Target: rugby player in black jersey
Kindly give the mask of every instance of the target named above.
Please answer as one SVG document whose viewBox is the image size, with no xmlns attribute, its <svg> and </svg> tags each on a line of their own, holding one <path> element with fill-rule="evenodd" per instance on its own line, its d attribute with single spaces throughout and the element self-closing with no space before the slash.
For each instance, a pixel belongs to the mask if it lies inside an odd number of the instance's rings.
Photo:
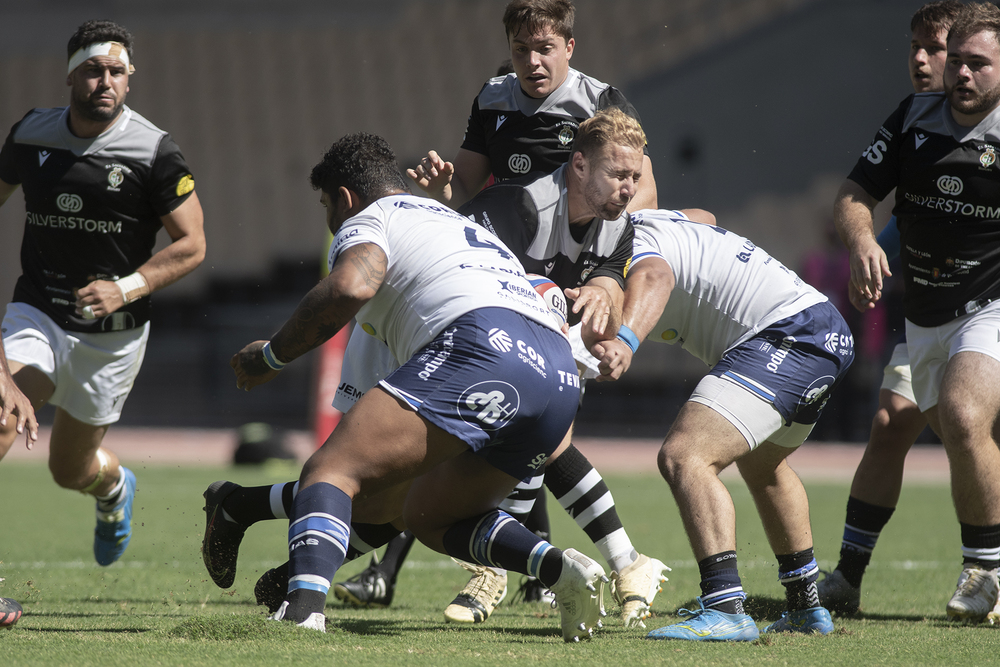
<svg viewBox="0 0 1000 667">
<path fill-rule="evenodd" d="M 890 275 L 887 258 L 873 234 L 872 209 L 895 187 L 895 214 L 899 228 L 907 340 L 914 392 L 918 406 L 942 440 L 949 459 L 953 500 L 961 530 L 963 567 L 956 589 L 946 608 L 949 617 L 972 622 L 985 620 L 997 603 L 1000 556 L 1000 450 L 991 432 L 1000 412 L 1000 216 L 1000 168 L 997 161 L 1000 140 L 1000 8 L 990 3 L 973 3 L 965 6 L 949 29 L 943 93 L 921 93 L 907 98 L 883 125 L 842 186 L 835 205 L 835 223 L 851 255 L 852 282 L 866 300 L 880 299 L 883 276 Z"/>
<path fill-rule="evenodd" d="M 49 466 L 56 484 L 97 497 L 97 521 L 93 546 L 96 562 L 108 566 L 120 557 L 130 541 L 135 478 L 101 442 L 110 425 L 117 421 L 141 365 L 149 330 L 149 294 L 180 279 L 200 264 L 205 254 L 203 215 L 189 169 L 171 137 L 125 105 L 132 70 L 132 35 L 123 27 L 109 21 L 87 21 L 69 40 L 66 82 L 71 91 L 69 107 L 31 110 L 14 126 L 0 152 L 0 205 L 23 185 L 27 214 L 21 253 L 22 272 L 3 319 L 2 334 L 13 379 L 37 409 L 48 402 L 56 406 L 50 441 Z M 0 456 L 7 453 L 17 434 L 10 419 L 0 430 Z M 171 242 L 154 254 L 157 233 L 163 227 Z"/>
<path fill-rule="evenodd" d="M 878 409 L 872 423 L 869 441 L 853 480 L 848 501 L 839 561 L 835 570 L 818 583 L 820 599 L 829 610 L 847 614 L 857 613 L 860 606 L 861 582 L 880 534 L 892 515 L 900 496 L 905 458 L 913 443 L 928 423 L 917 405 L 912 388 L 908 351 L 905 336 L 896 346 L 885 369 L 879 395 Z M 911 18 L 911 41 L 908 60 L 910 79 L 916 93 L 944 91 L 943 74 L 945 66 L 948 30 L 963 5 L 956 0 L 939 0 L 923 5 Z M 898 255 L 899 233 L 893 217 L 879 236 L 880 245 Z M 851 302 L 862 312 L 874 307 L 874 303 L 860 298 L 860 292 L 848 284 Z"/>
</svg>

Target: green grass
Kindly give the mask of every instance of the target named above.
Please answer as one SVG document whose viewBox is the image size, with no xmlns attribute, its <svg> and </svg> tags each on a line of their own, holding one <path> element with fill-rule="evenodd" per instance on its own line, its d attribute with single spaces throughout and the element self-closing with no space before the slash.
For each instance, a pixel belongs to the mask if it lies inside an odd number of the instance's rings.
<svg viewBox="0 0 1000 667">
<path fill-rule="evenodd" d="M 503 604 L 486 624 L 467 628 L 444 624 L 442 610 L 466 581 L 465 573 L 446 558 L 416 544 L 401 577 L 392 609 L 352 611 L 330 603 L 328 635 L 266 621 L 264 609 L 254 605 L 252 586 L 263 571 L 285 560 L 283 521 L 260 524 L 250 530 L 243 546 L 236 585 L 227 592 L 216 588 L 206 576 L 199 553 L 203 522 L 201 491 L 215 479 L 226 478 L 250 485 L 293 478 L 289 469 L 231 469 L 160 466 L 135 468 L 139 481 L 133 541 L 122 561 L 109 568 L 99 568 L 91 559 L 92 507 L 89 500 L 55 487 L 43 466 L 11 461 L 0 466 L 0 486 L 9 502 L 0 533 L 0 595 L 20 600 L 27 612 L 16 628 L 0 633 L 0 654 L 3 665 L 227 665 L 304 664 L 401 665 L 555 664 L 690 665 L 893 665 L 990 664 L 995 660 L 1000 630 L 987 626 L 966 627 L 946 622 L 944 608 L 960 568 L 959 535 L 947 487 L 907 485 L 895 517 L 884 532 L 865 582 L 862 617 L 836 620 L 837 631 L 829 637 L 778 636 L 749 644 L 718 645 L 643 641 L 644 631 L 623 629 L 611 607 L 606 627 L 590 642 L 567 646 L 560 638 L 558 612 L 539 604 Z M 650 629 L 674 621 L 677 608 L 690 605 L 699 592 L 697 570 L 667 486 L 655 474 L 607 478 L 636 548 L 666 561 L 674 570 L 655 603 Z M 780 616 L 783 594 L 758 519 L 742 482 L 729 483 L 737 504 L 739 560 L 750 611 L 760 624 Z M 818 559 L 823 567 L 832 568 L 838 551 L 848 485 L 808 485 Z M 598 556 L 586 537 L 563 512 L 552 511 L 555 542 Z M 347 564 L 337 579 L 356 573 L 365 563 Z"/>
</svg>

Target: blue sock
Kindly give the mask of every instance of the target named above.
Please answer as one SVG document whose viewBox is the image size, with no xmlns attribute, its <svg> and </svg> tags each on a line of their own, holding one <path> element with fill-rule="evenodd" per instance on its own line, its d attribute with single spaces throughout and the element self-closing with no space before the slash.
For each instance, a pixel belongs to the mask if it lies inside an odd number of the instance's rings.
<svg viewBox="0 0 1000 667">
<path fill-rule="evenodd" d="M 535 577 L 545 585 L 550 587 L 556 583 L 562 571 L 562 551 L 537 536 L 504 511 L 494 510 L 483 515 L 456 523 L 444 534 L 443 543 L 448 554 L 461 560 L 513 571 Z"/>
<path fill-rule="evenodd" d="M 288 608 L 285 613 L 285 618 L 298 622 L 305 620 L 311 613 L 322 612 L 333 577 L 344 561 L 349 544 L 352 501 L 343 491 L 328 483 L 317 483 L 299 492 L 293 505 L 288 531 L 289 561 Z"/>
<path fill-rule="evenodd" d="M 698 563 L 701 578 L 702 602 L 706 608 L 712 608 L 725 613 L 736 614 L 744 614 L 743 601 L 746 596 L 739 576 L 735 551 L 727 551 L 707 557 Z"/>
</svg>

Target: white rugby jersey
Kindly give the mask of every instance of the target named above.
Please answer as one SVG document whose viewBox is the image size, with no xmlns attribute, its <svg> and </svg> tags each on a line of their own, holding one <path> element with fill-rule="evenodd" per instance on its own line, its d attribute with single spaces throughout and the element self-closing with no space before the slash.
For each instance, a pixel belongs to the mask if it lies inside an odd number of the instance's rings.
<svg viewBox="0 0 1000 667">
<path fill-rule="evenodd" d="M 632 267 L 648 257 L 661 257 L 673 270 L 676 282 L 663 313 L 646 339 L 673 344 L 679 342 L 682 347 L 709 365 L 717 363 L 727 350 L 755 335 L 772 324 L 816 304 L 824 302 L 827 298 L 746 238 L 719 227 L 692 222 L 677 211 L 645 210 L 631 214 L 636 225 Z"/>
<path fill-rule="evenodd" d="M 331 244 L 329 263 L 331 268 L 341 252 L 355 245 L 371 243 L 380 247 L 387 256 L 388 266 L 383 282 L 376 295 L 361 308 L 355 318 L 364 331 L 386 343 L 394 357 L 402 364 L 429 342 L 449 324 L 463 314 L 480 308 L 499 307 L 517 312 L 558 332 L 546 303 L 526 279 L 523 267 L 505 245 L 495 236 L 449 208 L 431 200 L 406 194 L 381 198 L 342 225 Z"/>
</svg>

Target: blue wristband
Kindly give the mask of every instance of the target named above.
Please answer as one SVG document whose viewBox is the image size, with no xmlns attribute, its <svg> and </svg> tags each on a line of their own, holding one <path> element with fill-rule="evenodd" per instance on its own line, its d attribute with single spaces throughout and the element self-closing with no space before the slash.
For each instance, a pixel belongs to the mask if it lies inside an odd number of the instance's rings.
<svg viewBox="0 0 1000 667">
<path fill-rule="evenodd" d="M 267 366 L 276 371 L 281 371 L 287 364 L 287 362 L 282 362 L 277 359 L 272 350 L 270 340 L 263 346 L 262 351 L 263 359 Z"/>
<path fill-rule="evenodd" d="M 634 354 L 637 350 L 640 344 L 640 342 L 634 332 L 625 325 L 623 323 L 619 329 L 616 338 L 626 344 Z"/>
</svg>

